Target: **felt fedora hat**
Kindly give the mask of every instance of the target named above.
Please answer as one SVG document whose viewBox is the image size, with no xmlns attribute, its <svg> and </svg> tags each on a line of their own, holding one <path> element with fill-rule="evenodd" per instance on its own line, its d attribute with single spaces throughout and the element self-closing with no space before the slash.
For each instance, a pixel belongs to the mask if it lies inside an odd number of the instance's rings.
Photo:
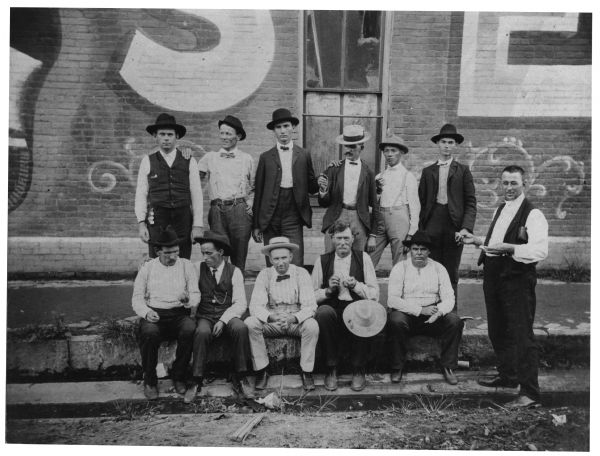
<svg viewBox="0 0 600 456">
<path fill-rule="evenodd" d="M 231 248 L 228 237 L 226 235 L 209 230 L 207 230 L 200 236 L 194 237 L 194 241 L 195 241 L 201 244 L 208 242 L 212 242 L 217 249 L 223 249 L 225 256 L 231 256 Z"/>
<path fill-rule="evenodd" d="M 154 238 L 149 239 L 150 244 L 156 247 L 171 247 L 179 244 L 183 241 L 178 236 L 174 229 L 169 224 L 166 228 L 162 229 L 158 235 Z"/>
<path fill-rule="evenodd" d="M 385 326 L 387 319 L 387 314 L 386 310 L 381 304 L 376 301 L 370 300 L 360 300 L 351 303 L 343 310 L 343 319 L 344 323 L 350 332 L 360 337 L 369 337 L 377 335 Z"/>
<path fill-rule="evenodd" d="M 293 252 L 299 251 L 299 247 L 297 244 L 289 242 L 289 238 L 281 236 L 282 237 L 275 237 L 270 240 L 268 245 L 264 246 L 260 252 L 265 255 L 269 255 L 271 250 L 279 248 L 284 248 L 288 249 Z"/>
<path fill-rule="evenodd" d="M 246 133 L 244 129 L 241 121 L 236 117 L 228 115 L 222 120 L 217 121 L 219 129 L 223 123 L 235 129 L 237 133 L 241 135 L 240 141 L 246 139 Z"/>
<path fill-rule="evenodd" d="M 370 133 L 366 132 L 363 126 L 359 125 L 348 125 L 343 128 L 343 133 L 335 138 L 336 143 L 343 145 L 351 145 L 360 144 L 364 143 L 370 139 Z"/>
<path fill-rule="evenodd" d="M 182 125 L 177 124 L 174 116 L 166 113 L 162 113 L 158 115 L 155 123 L 147 126 L 146 130 L 149 134 L 153 134 L 159 129 L 171 129 L 171 128 L 175 130 L 179 138 L 182 138 L 186 133 L 186 128 Z"/>
<path fill-rule="evenodd" d="M 409 247 L 414 244 L 423 245 L 430 249 L 431 249 L 432 243 L 430 236 L 426 232 L 422 231 L 417 231 L 410 240 L 402 240 L 403 245 Z"/>
<path fill-rule="evenodd" d="M 287 121 L 291 122 L 293 126 L 297 126 L 299 123 L 299 119 L 293 116 L 289 110 L 285 108 L 279 108 L 272 113 L 272 119 L 266 126 L 268 130 L 273 130 L 276 124 Z"/>
<path fill-rule="evenodd" d="M 452 124 L 445 124 L 440 128 L 440 133 L 432 137 L 431 140 L 432 142 L 437 143 L 441 139 L 445 137 L 454 139 L 459 145 L 463 142 L 464 138 L 461 134 L 458 133 L 456 127 Z"/>
<path fill-rule="evenodd" d="M 382 151 L 387 146 L 391 146 L 399 148 L 404 154 L 408 153 L 408 149 L 409 150 L 404 141 L 401 137 L 394 135 L 385 137 L 379 145 L 379 150 Z"/>
</svg>

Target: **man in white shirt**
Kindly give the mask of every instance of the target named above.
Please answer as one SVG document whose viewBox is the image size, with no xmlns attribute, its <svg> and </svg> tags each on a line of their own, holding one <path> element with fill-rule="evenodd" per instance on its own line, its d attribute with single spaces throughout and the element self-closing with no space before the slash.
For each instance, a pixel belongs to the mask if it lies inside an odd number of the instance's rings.
<svg viewBox="0 0 600 456">
<path fill-rule="evenodd" d="M 518 398 L 507 405 L 512 408 L 527 408 L 539 406 L 540 393 L 538 379 L 538 347 L 533 332 L 536 303 L 535 287 L 537 282 L 536 264 L 547 257 L 548 251 L 548 224 L 542 212 L 534 207 L 523 194 L 526 182 L 524 169 L 515 165 L 510 165 L 503 170 L 501 179 L 505 200 L 496 211 L 485 240 L 469 233 L 462 238 L 464 243 L 479 246 L 482 250 L 478 264 L 484 263 L 484 279 L 483 286 L 488 322 L 488 333 L 498 360 L 498 375 L 488 379 L 479 379 L 478 384 L 489 387 L 520 387 Z"/>
<path fill-rule="evenodd" d="M 380 194 L 379 207 L 379 215 L 382 221 L 378 226 L 375 250 L 370 254 L 374 265 L 376 267 L 386 246 L 391 243 L 392 259 L 393 265 L 405 257 L 408 250 L 402 242 L 411 238 L 418 229 L 420 208 L 417 180 L 412 173 L 405 168 L 401 160 L 408 152 L 408 148 L 401 137 L 392 135 L 379 144 L 379 149 L 385 157 L 387 168 L 381 173 L 376 176 L 377 190 Z"/>
<path fill-rule="evenodd" d="M 179 258 L 179 246 L 180 240 L 174 230 L 169 226 L 151 241 L 158 257 L 144 263 L 136 276 L 132 298 L 132 308 L 140 318 L 140 347 L 144 377 L 144 394 L 148 400 L 158 399 L 157 378 L 156 369 L 160 344 L 164 340 L 177 339 L 177 350 L 170 374 L 177 392 L 183 395 L 186 391 L 185 374 L 191 358 L 193 337 L 196 324 L 190 316 L 190 310 L 199 304 L 200 296 L 196 275 L 192 263 L 186 259 Z"/>
<path fill-rule="evenodd" d="M 320 342 L 328 371 L 325 378 L 325 388 L 332 391 L 337 389 L 337 366 L 343 351 L 350 354 L 350 360 L 353 370 L 351 388 L 356 391 L 364 389 L 366 385 L 365 371 L 369 353 L 374 337 L 359 337 L 351 333 L 343 323 L 343 311 L 353 301 L 366 300 L 377 301 L 379 297 L 379 289 L 373 265 L 368 254 L 352 248 L 354 237 L 350 224 L 343 220 L 337 220 L 331 228 L 331 233 L 334 250 L 321 256 L 316 260 L 312 275 L 312 282 L 318 306 L 315 317 L 319 325 Z"/>
<path fill-rule="evenodd" d="M 401 381 L 410 336 L 421 334 L 439 338 L 441 346 L 440 362 L 443 376 L 448 384 L 455 385 L 459 382 L 453 371 L 457 366 L 459 345 L 461 340 L 464 323 L 452 310 L 455 304 L 454 292 L 447 272 L 443 265 L 429 258 L 432 242 L 428 234 L 418 230 L 411 239 L 402 242 L 409 248 L 410 257 L 396 264 L 391 271 L 389 279 L 388 308 L 392 309 L 388 317 L 389 333 L 391 345 L 391 381 L 397 383 Z"/>
<path fill-rule="evenodd" d="M 301 377 L 304 389 L 310 391 L 315 389 L 312 373 L 314 368 L 315 352 L 319 331 L 317 323 L 313 317 L 316 309 L 316 304 L 310 276 L 304 268 L 291 264 L 293 255 L 299 251 L 298 246 L 285 237 L 274 237 L 262 250 L 262 254 L 269 255 L 272 266 L 262 270 L 257 277 L 254 287 L 249 308 L 250 316 L 244 321 L 248 327 L 253 364 L 256 375 L 255 389 L 264 391 L 268 382 L 268 368 L 269 360 L 264 337 L 275 337 L 287 335 L 301 338 L 300 366 L 302 371 Z"/>
<path fill-rule="evenodd" d="M 181 240 L 179 253 L 182 258 L 189 259 L 191 255 L 192 238 L 202 235 L 203 217 L 203 198 L 196 160 L 186 159 L 177 147 L 177 140 L 186 135 L 186 128 L 178 124 L 173 116 L 162 112 L 157 118 L 155 124 L 147 126 L 146 131 L 155 137 L 159 150 L 142 158 L 138 174 L 135 198 L 135 211 L 138 223 L 139 237 L 147 244 L 153 237 L 157 237 L 162 229 L 170 224 Z M 149 245 L 149 258 L 156 258 L 155 250 Z"/>
</svg>

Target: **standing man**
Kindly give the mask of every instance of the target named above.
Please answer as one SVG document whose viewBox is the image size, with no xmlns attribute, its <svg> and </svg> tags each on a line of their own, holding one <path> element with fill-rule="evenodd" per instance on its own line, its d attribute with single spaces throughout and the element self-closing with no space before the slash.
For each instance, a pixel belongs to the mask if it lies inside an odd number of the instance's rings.
<svg viewBox="0 0 600 456">
<path fill-rule="evenodd" d="M 325 378 L 325 388 L 331 391 L 337 389 L 337 365 L 344 349 L 350 355 L 353 372 L 351 388 L 358 392 L 366 387 L 366 366 L 373 337 L 359 337 L 348 330 L 343 321 L 344 310 L 353 302 L 361 300 L 379 301 L 379 289 L 373 265 L 368 254 L 353 248 L 354 238 L 350 223 L 344 220 L 337 220 L 330 229 L 334 250 L 320 256 L 315 263 L 312 274 L 312 282 L 318 306 L 315 317 L 319 325 L 320 341 L 328 371 Z"/>
<path fill-rule="evenodd" d="M 243 141 L 246 137 L 246 133 L 240 120 L 233 116 L 229 115 L 218 122 L 219 131 L 222 147 L 218 152 L 207 152 L 198 163 L 198 168 L 202 177 L 208 176 L 209 195 L 211 200 L 208 221 L 211 231 L 224 234 L 229 239 L 231 256 L 230 261 L 244 273 L 249 241 L 252 230 L 252 209 L 254 197 L 254 185 L 255 167 L 253 157 L 237 148 L 238 141 Z"/>
<path fill-rule="evenodd" d="M 421 208 L 418 193 L 418 186 L 416 178 L 402 164 L 401 158 L 408 153 L 408 148 L 401 137 L 392 135 L 379 144 L 379 149 L 384 155 L 387 167 L 383 172 L 376 176 L 377 189 L 380 194 L 379 207 L 379 215 L 382 220 L 378 225 L 375 250 L 371 254 L 371 258 L 375 267 L 376 267 L 386 246 L 391 244 L 393 266 L 402 259 L 409 248 L 403 245 L 403 241 L 409 241 L 418 228 L 420 210 Z"/>
<path fill-rule="evenodd" d="M 254 368 L 256 375 L 255 389 L 264 391 L 268 382 L 268 367 L 269 361 L 264 336 L 273 337 L 288 335 L 301 338 L 301 351 L 300 362 L 302 383 L 305 391 L 315 390 L 313 375 L 316 345 L 318 340 L 319 328 L 314 318 L 316 304 L 309 273 L 303 268 L 291 264 L 293 255 L 300 249 L 285 237 L 276 237 L 271 239 L 269 245 L 262 248 L 262 253 L 269 256 L 273 266 L 262 270 L 257 277 L 249 306 L 250 316 L 244 321 L 248 327 Z"/>
<path fill-rule="evenodd" d="M 458 133 L 455 126 L 451 124 L 447 124 L 441 127 L 440 133 L 430 139 L 437 144 L 439 151 L 439 157 L 436 163 L 423 169 L 419 186 L 419 195 L 421 206 L 419 229 L 424 230 L 428 233 L 432 241 L 430 257 L 444 266 L 448 272 L 455 296 L 455 312 L 458 304 L 457 295 L 458 274 L 463 246 L 461 240 L 467 233 L 472 233 L 477 210 L 475 192 L 472 175 L 468 167 L 454 160 L 452 155 L 457 145 L 463 143 L 464 137 Z"/>
<path fill-rule="evenodd" d="M 466 244 L 474 244 L 482 249 L 478 264 L 484 263 L 484 280 L 483 285 L 488 321 L 488 333 L 498 360 L 498 375 L 492 378 L 479 380 L 478 384 L 489 387 L 521 387 L 517 399 L 509 403 L 509 407 L 526 408 L 539 406 L 540 394 L 538 380 L 538 347 L 533 334 L 533 328 L 536 306 L 535 286 L 537 281 L 536 264 L 547 257 L 548 251 L 548 224 L 542 212 L 534 207 L 523 193 L 526 182 L 524 170 L 520 166 L 512 165 L 504 168 L 501 179 L 505 200 L 496 211 L 485 240 L 468 233 L 462 241 Z"/>
<path fill-rule="evenodd" d="M 234 391 L 242 396 L 248 396 L 243 387 L 244 377 L 250 356 L 250 350 L 248 338 L 248 329 L 241 319 L 247 309 L 243 275 L 238 267 L 224 260 L 224 256 L 232 255 L 231 248 L 227 237 L 223 234 L 210 231 L 204 231 L 203 236 L 195 239 L 200 245 L 203 261 L 194 263 L 199 280 L 198 284 L 201 295 L 200 303 L 195 314 L 197 324 L 194 336 L 193 364 L 192 368 L 193 382 L 185 394 L 184 402 L 193 402 L 202 385 L 210 345 L 213 339 L 225 335 L 232 343 L 232 353 L 233 363 L 232 386 Z"/>
<path fill-rule="evenodd" d="M 143 158 L 139 168 L 135 198 L 135 211 L 138 222 L 139 237 L 149 245 L 149 257 L 155 259 L 156 253 L 149 241 L 158 236 L 167 225 L 171 225 L 181 240 L 179 254 L 182 258 L 189 259 L 191 255 L 192 238 L 202 235 L 203 219 L 203 195 L 196 161 L 184 158 L 181 151 L 176 147 L 177 140 L 186 135 L 186 128 L 178 124 L 173 116 L 162 112 L 157 118 L 155 124 L 147 126 L 146 131 L 155 137 L 159 150 Z"/>
<path fill-rule="evenodd" d="M 375 178 L 373 171 L 360 159 L 360 155 L 364 148 L 364 143 L 369 140 L 370 136 L 361 125 L 351 125 L 344 127 L 343 134 L 336 137 L 336 142 L 344 146 L 344 153 L 345 159 L 339 167 L 334 166 L 330 167 L 318 178 L 319 188 L 318 201 L 321 207 L 327 207 L 323 220 L 322 231 L 325 235 L 325 252 L 333 251 L 332 238 L 326 232 L 338 219 L 348 222 L 355 234 L 352 248 L 363 252 L 366 245 L 368 252 L 374 251 L 376 243 L 376 224 L 378 220 L 378 209 Z"/>
<path fill-rule="evenodd" d="M 177 350 L 170 374 L 177 392 L 183 395 L 186 391 L 185 375 L 192 353 L 192 345 L 196 324 L 190 316 L 190 309 L 196 306 L 200 300 L 197 280 L 193 265 L 189 260 L 179 258 L 179 245 L 181 241 L 174 230 L 169 225 L 165 230 L 151 240 L 153 248 L 155 248 L 157 257 L 143 264 L 135 279 L 132 300 L 133 311 L 141 318 L 140 327 L 140 347 L 144 380 L 144 394 L 148 400 L 158 399 L 157 378 L 156 369 L 160 344 L 164 340 L 177 339 Z"/>
<path fill-rule="evenodd" d="M 272 121 L 267 124 L 267 128 L 273 131 L 277 141 L 276 146 L 260 155 L 255 182 L 255 194 L 253 210 L 253 237 L 256 242 L 264 241 L 267 246 L 273 237 L 285 236 L 298 246 L 298 250 L 293 256 L 293 264 L 303 267 L 304 257 L 303 226 L 312 227 L 312 213 L 308 195 L 318 192 L 318 186 L 313 167 L 310 152 L 294 144 L 292 140 L 293 129 L 300 121 L 286 109 L 280 108 L 273 112 Z M 270 265 L 268 258 L 266 265 Z"/>
</svg>

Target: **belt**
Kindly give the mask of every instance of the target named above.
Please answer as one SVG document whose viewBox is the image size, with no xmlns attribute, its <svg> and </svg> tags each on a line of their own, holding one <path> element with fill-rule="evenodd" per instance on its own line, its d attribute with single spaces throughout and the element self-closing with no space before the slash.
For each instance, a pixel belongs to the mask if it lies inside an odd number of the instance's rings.
<svg viewBox="0 0 600 456">
<path fill-rule="evenodd" d="M 343 209 L 352 210 L 356 210 L 356 205 L 348 205 L 343 203 L 342 206 Z"/>
<path fill-rule="evenodd" d="M 220 199 L 216 199 L 212 200 L 210 204 L 213 205 L 220 205 L 222 206 L 233 205 L 246 202 L 246 198 L 236 198 L 227 200 Z"/>
<path fill-rule="evenodd" d="M 404 205 L 400 205 L 388 207 L 379 207 L 380 211 L 385 212 L 390 212 L 393 210 L 398 209 L 402 209 L 406 208 L 407 205 L 405 203 Z"/>
</svg>

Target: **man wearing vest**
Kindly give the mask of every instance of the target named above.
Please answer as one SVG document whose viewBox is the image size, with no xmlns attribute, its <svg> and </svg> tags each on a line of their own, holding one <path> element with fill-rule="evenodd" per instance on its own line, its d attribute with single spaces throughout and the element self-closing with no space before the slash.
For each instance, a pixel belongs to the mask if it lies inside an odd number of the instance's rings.
<svg viewBox="0 0 600 456">
<path fill-rule="evenodd" d="M 338 220 L 330 228 L 334 250 L 317 258 L 312 274 L 312 281 L 318 306 L 315 317 L 319 325 L 320 342 L 328 371 L 325 378 L 325 388 L 331 391 L 337 389 L 337 366 L 342 350 L 350 354 L 350 360 L 353 370 L 351 388 L 356 391 L 364 389 L 366 385 L 365 370 L 373 337 L 359 337 L 351 333 L 345 325 L 342 318 L 344 310 L 350 303 L 361 300 L 377 301 L 379 297 L 379 289 L 373 265 L 368 254 L 352 248 L 354 236 L 348 221 Z"/>
<path fill-rule="evenodd" d="M 464 323 L 456 314 L 451 312 L 454 306 L 454 294 L 447 271 L 441 264 L 429 258 L 431 239 L 425 232 L 417 231 L 410 240 L 403 241 L 405 246 L 409 247 L 410 257 L 396 264 L 391 271 L 389 279 L 388 306 L 391 311 L 388 316 L 389 335 L 391 344 L 391 381 L 398 384 L 401 380 L 410 336 L 422 334 L 438 338 L 441 343 L 441 353 L 440 362 L 443 376 L 448 384 L 456 385 L 458 380 L 453 372 L 458 362 L 458 350 L 462 335 Z"/>
<path fill-rule="evenodd" d="M 192 238 L 202 235 L 203 217 L 203 198 L 199 174 L 196 160 L 186 159 L 176 145 L 178 140 L 186 134 L 186 128 L 178 124 L 173 116 L 162 112 L 157 118 L 155 124 L 147 126 L 146 131 L 155 137 L 159 150 L 143 157 L 139 168 L 135 198 L 135 211 L 138 222 L 139 237 L 147 243 L 158 235 L 167 225 L 171 225 L 181 240 L 179 253 L 182 258 L 189 259 L 191 255 Z M 155 259 L 156 253 L 149 244 L 149 257 Z"/>
<path fill-rule="evenodd" d="M 193 364 L 192 368 L 193 382 L 185 394 L 184 402 L 193 402 L 201 388 L 206 366 L 210 344 L 213 339 L 226 335 L 232 343 L 232 355 L 233 361 L 232 386 L 237 395 L 248 397 L 244 374 L 247 370 L 250 353 L 247 328 L 241 319 L 247 308 L 243 276 L 239 268 L 223 260 L 232 253 L 227 236 L 208 230 L 200 237 L 195 239 L 200 245 L 203 261 L 194 264 L 198 278 L 199 289 L 201 294 L 200 303 L 195 313 L 197 323 L 194 338 Z"/>
<path fill-rule="evenodd" d="M 480 385 L 490 387 L 520 387 L 518 398 L 507 405 L 512 408 L 530 408 L 539 406 L 540 394 L 538 380 L 538 347 L 533 334 L 533 327 L 536 305 L 535 287 L 537 282 L 536 263 L 546 258 L 548 251 L 548 224 L 542 212 L 534 207 L 524 195 L 525 173 L 521 167 L 513 165 L 504 168 L 501 179 L 505 200 L 496 211 L 485 240 L 468 233 L 463 239 L 464 243 L 479 246 L 482 250 L 478 264 L 484 263 L 484 280 L 483 285 L 488 321 L 488 333 L 498 360 L 498 375 L 477 381 Z"/>
</svg>

